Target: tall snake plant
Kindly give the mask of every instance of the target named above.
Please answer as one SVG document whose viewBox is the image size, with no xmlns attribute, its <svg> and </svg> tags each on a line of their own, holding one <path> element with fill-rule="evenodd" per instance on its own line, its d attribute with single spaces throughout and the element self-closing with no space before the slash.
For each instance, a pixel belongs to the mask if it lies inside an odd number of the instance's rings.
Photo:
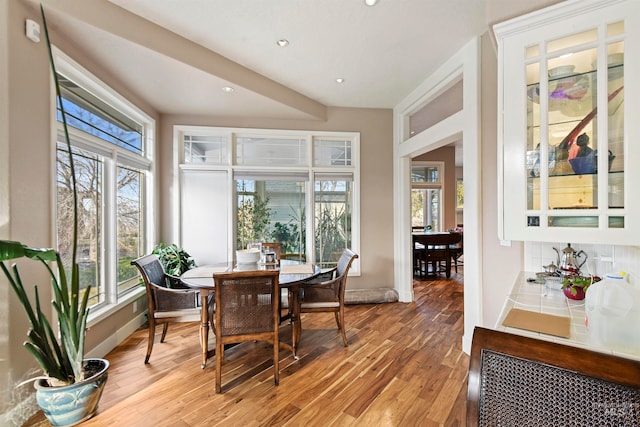
<svg viewBox="0 0 640 427">
<path fill-rule="evenodd" d="M 83 368 L 84 348 L 90 286 L 86 287 L 81 293 L 79 283 L 79 271 L 76 259 L 78 227 L 77 196 L 76 180 L 73 157 L 64 108 L 54 61 L 44 10 L 41 4 L 40 8 L 50 64 L 54 79 L 57 99 L 61 113 L 67 149 L 69 154 L 72 180 L 74 210 L 73 219 L 72 267 L 69 282 L 60 255 L 55 249 L 48 248 L 44 249 L 32 248 L 15 241 L 0 240 L 0 266 L 23 307 L 31 325 L 25 347 L 34 357 L 49 381 L 50 385 L 66 385 L 84 380 Z M 51 278 L 54 299 L 52 305 L 57 315 L 59 331 L 59 338 L 42 310 L 38 292 L 38 286 L 34 286 L 33 304 L 28 296 L 17 266 L 13 264 L 10 268 L 5 265 L 5 261 L 24 257 L 39 261 L 43 264 Z M 51 261 L 55 263 L 55 270 L 50 267 Z"/>
</svg>

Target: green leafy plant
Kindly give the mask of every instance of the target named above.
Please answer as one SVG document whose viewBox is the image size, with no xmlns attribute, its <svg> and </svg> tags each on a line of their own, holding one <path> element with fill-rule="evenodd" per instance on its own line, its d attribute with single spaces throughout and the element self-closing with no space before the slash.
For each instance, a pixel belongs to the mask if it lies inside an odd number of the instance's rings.
<svg viewBox="0 0 640 427">
<path fill-rule="evenodd" d="M 574 296 L 577 296 L 579 288 L 586 293 L 587 290 L 592 284 L 601 280 L 598 276 L 582 276 L 578 274 L 572 274 L 562 279 L 562 290 L 569 288 L 569 292 Z"/>
<path fill-rule="evenodd" d="M 268 229 L 270 214 L 271 210 L 269 206 L 269 197 L 263 199 L 257 195 L 250 198 L 243 198 L 238 205 L 237 214 L 237 249 L 244 249 L 249 242 L 254 242 L 265 241 L 269 234 L 267 230 Z"/>
<path fill-rule="evenodd" d="M 66 145 L 69 153 L 73 194 L 73 238 L 70 279 L 68 280 L 60 254 L 53 248 L 31 248 L 19 242 L 4 240 L 0 240 L 0 267 L 18 298 L 28 318 L 31 325 L 25 347 L 34 357 L 52 386 L 72 384 L 84 380 L 83 364 L 86 322 L 89 311 L 88 302 L 91 286 L 80 289 L 77 256 L 78 216 L 77 207 L 78 200 L 76 178 L 69 134 L 56 71 L 43 7 L 40 7 L 50 64 L 54 78 L 57 98 L 61 112 Z M 56 313 L 59 330 L 59 339 L 42 309 L 37 286 L 34 286 L 33 302 L 29 299 L 17 265 L 6 266 L 5 261 L 27 258 L 41 262 L 49 273 L 54 298 L 52 305 Z M 50 267 L 51 262 L 55 262 L 55 268 Z"/>
<path fill-rule="evenodd" d="M 166 273 L 173 276 L 179 276 L 190 269 L 196 267 L 196 263 L 189 253 L 188 253 L 183 249 L 174 244 L 159 243 L 151 252 L 157 255 Z"/>
</svg>

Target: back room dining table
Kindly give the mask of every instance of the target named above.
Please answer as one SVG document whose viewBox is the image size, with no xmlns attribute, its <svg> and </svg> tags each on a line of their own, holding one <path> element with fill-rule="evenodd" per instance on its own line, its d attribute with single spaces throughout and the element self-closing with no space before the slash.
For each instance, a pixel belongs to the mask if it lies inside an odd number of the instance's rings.
<svg viewBox="0 0 640 427">
<path fill-rule="evenodd" d="M 462 234 L 458 232 L 412 232 L 412 247 L 414 254 L 414 269 L 417 270 L 420 276 L 426 276 L 430 273 L 434 275 L 439 271 L 437 267 L 440 262 L 445 262 L 445 266 L 444 270 L 447 280 L 451 275 L 451 264 L 452 256 L 451 254 L 453 245 L 459 244 L 462 239 Z M 432 270 L 427 269 L 430 263 L 432 266 Z"/>
<path fill-rule="evenodd" d="M 303 284 L 316 277 L 322 272 L 318 265 L 306 264 L 291 260 L 280 260 L 280 265 L 259 264 L 244 264 L 222 263 L 197 267 L 187 271 L 180 278 L 185 285 L 200 292 L 201 302 L 201 324 L 200 328 L 202 351 L 202 369 L 206 367 L 207 359 L 213 355 L 215 351 L 208 349 L 209 319 L 208 303 L 210 296 L 213 296 L 215 289 L 213 274 L 235 271 L 279 269 L 279 284 L 281 288 L 286 288 L 290 295 L 291 305 L 289 319 L 291 323 L 292 336 L 291 347 L 294 356 L 297 360 L 297 349 L 301 333 L 301 324 L 299 320 L 300 312 L 300 289 Z"/>
</svg>

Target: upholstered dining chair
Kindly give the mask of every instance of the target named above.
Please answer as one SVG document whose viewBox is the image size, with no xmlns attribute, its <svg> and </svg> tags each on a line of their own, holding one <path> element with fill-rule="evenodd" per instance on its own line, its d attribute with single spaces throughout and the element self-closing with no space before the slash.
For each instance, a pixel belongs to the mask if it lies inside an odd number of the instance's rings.
<svg viewBox="0 0 640 427">
<path fill-rule="evenodd" d="M 280 305 L 279 270 L 254 270 L 213 274 L 216 306 L 215 319 L 212 326 L 215 332 L 216 342 L 216 361 L 215 390 L 217 394 L 222 392 L 222 367 L 224 360 L 224 345 L 251 341 L 271 341 L 273 345 L 273 356 L 274 384 L 279 385 L 279 344 Z"/>
<path fill-rule="evenodd" d="M 329 312 L 334 312 L 336 322 L 342 336 L 344 346 L 348 346 L 345 329 L 344 312 L 345 289 L 349 270 L 353 262 L 359 256 L 349 249 L 344 249 L 335 268 L 325 273 L 320 277 L 311 281 L 303 285 L 300 295 L 300 313 L 306 313 Z"/>
<path fill-rule="evenodd" d="M 170 323 L 185 322 L 200 322 L 201 318 L 199 305 L 199 292 L 180 284 L 179 278 L 166 274 L 158 258 L 154 253 L 131 261 L 131 264 L 136 266 L 142 276 L 147 292 L 149 328 L 148 344 L 145 359 L 145 364 L 149 363 L 149 359 L 152 351 L 155 338 L 155 331 L 156 325 L 163 324 L 163 329 L 160 342 L 164 342 Z"/>
<path fill-rule="evenodd" d="M 608 426 L 640 426 L 640 361 L 615 356 L 543 340 L 477 327 L 473 336 L 468 381 L 466 426 Z"/>
</svg>

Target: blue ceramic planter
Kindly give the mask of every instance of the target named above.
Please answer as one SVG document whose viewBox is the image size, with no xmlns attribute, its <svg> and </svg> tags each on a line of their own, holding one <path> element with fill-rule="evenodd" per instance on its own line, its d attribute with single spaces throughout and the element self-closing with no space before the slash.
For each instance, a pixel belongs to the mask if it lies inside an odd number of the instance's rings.
<svg viewBox="0 0 640 427">
<path fill-rule="evenodd" d="M 72 426 L 92 417 L 97 409 L 99 401 L 108 376 L 109 361 L 102 359 L 86 359 L 83 364 L 85 370 L 90 376 L 81 382 L 62 387 L 52 387 L 47 384 L 46 380 L 42 379 L 35 382 L 36 394 L 36 399 L 46 417 L 53 426 Z"/>
</svg>

